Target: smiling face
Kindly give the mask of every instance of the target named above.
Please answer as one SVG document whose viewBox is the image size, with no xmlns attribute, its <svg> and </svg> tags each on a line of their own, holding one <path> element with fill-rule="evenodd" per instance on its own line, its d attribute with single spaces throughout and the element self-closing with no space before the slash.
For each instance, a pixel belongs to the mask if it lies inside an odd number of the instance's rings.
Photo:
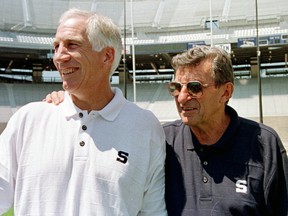
<svg viewBox="0 0 288 216">
<path fill-rule="evenodd" d="M 86 32 L 86 18 L 82 17 L 76 17 L 68 19 L 63 22 L 58 26 L 54 42 L 54 46 L 55 52 L 53 61 L 56 67 L 59 72 L 63 82 L 63 88 L 68 91 L 72 94 L 82 93 L 86 92 L 90 90 L 98 84 L 96 83 L 101 83 L 101 79 L 105 74 L 104 72 L 100 73 L 103 66 L 103 59 L 105 55 L 103 50 L 99 52 L 94 51 L 87 37 Z"/>
<path fill-rule="evenodd" d="M 206 60 L 193 67 L 190 66 L 180 67 L 176 70 L 175 81 L 179 82 L 184 84 L 178 96 L 175 97 L 176 105 L 180 116 L 183 122 L 191 127 L 201 127 L 206 124 L 208 124 L 219 117 L 219 115 L 222 115 L 224 110 L 225 104 L 225 100 L 229 100 L 225 96 L 225 85 L 217 86 L 211 84 L 215 83 L 213 73 L 211 70 L 211 64 L 212 64 L 210 60 Z M 209 86 L 203 88 L 203 95 L 199 98 L 195 98 L 190 95 L 187 88 L 186 84 L 192 81 L 198 81 L 203 84 L 209 84 Z"/>
</svg>

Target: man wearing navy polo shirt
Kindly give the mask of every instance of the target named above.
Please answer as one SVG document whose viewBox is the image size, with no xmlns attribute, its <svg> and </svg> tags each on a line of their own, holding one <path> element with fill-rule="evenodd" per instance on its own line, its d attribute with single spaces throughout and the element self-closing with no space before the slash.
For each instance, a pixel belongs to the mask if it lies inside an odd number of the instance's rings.
<svg viewBox="0 0 288 216">
<path fill-rule="evenodd" d="M 217 215 L 221 216 L 228 215 L 258 216 L 269 215 L 280 216 L 288 215 L 287 185 L 288 177 L 288 164 L 286 152 L 278 135 L 272 128 L 250 120 L 239 117 L 236 111 L 227 104 L 232 95 L 234 87 L 233 82 L 233 70 L 229 55 L 224 51 L 215 47 L 200 46 L 173 57 L 172 64 L 175 69 L 175 81 L 169 83 L 169 92 L 175 99 L 176 105 L 181 119 L 164 125 L 167 146 L 166 171 L 166 203 L 169 215 L 178 216 L 204 216 Z"/>
</svg>

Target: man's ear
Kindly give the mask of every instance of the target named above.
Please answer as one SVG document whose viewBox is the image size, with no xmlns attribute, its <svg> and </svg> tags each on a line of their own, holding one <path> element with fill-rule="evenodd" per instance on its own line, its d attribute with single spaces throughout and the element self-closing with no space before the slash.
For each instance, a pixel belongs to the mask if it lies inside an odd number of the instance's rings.
<svg viewBox="0 0 288 216">
<path fill-rule="evenodd" d="M 112 64 L 113 64 L 114 59 L 115 55 L 115 51 L 114 48 L 110 47 L 103 48 L 105 49 L 105 58 L 104 63 L 108 63 L 108 62 Z"/>
<path fill-rule="evenodd" d="M 225 103 L 229 101 L 230 97 L 231 98 L 234 91 L 234 86 L 232 82 L 228 82 L 224 84 L 223 87 L 223 93 L 221 99 L 221 101 Z"/>
</svg>

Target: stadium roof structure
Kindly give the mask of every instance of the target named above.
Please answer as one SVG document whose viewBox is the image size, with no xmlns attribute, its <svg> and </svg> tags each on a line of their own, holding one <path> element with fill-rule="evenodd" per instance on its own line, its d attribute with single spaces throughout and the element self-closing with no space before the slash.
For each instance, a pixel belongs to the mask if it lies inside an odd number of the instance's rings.
<svg viewBox="0 0 288 216">
<path fill-rule="evenodd" d="M 261 63 L 287 62 L 288 26 L 288 5 L 287 0 L 263 0 L 259 1 L 243 0 L 239 1 L 227 0 L 2 0 L 0 10 L 0 68 L 19 67 L 27 64 L 27 60 L 45 60 L 45 67 L 54 67 L 50 57 L 54 54 L 51 46 L 60 15 L 69 8 L 76 8 L 94 11 L 110 17 L 121 29 L 123 40 L 128 45 L 127 58 L 128 67 L 132 70 L 131 55 L 131 45 L 136 45 L 136 68 L 141 69 L 153 69 L 157 70 L 169 68 L 169 64 L 172 56 L 186 49 L 199 43 L 219 45 L 229 44 L 229 50 L 234 64 L 239 65 L 250 64 L 251 59 L 256 56 L 255 36 L 260 35 L 259 45 L 261 42 Z M 258 23 L 258 32 L 256 28 L 256 19 Z M 259 12 L 256 17 L 256 7 Z"/>
<path fill-rule="evenodd" d="M 131 31 L 131 22 L 133 19 L 133 24 L 136 34 L 144 38 L 152 33 L 176 33 L 180 31 L 188 33 L 195 31 L 203 31 L 212 15 L 212 20 L 218 20 L 217 24 L 221 28 L 255 28 L 255 17 L 256 1 L 246 0 L 239 1 L 227 0 L 1 0 L 2 4 L 0 10 L 0 29 L 7 30 L 31 32 L 54 33 L 60 16 L 63 12 L 69 8 L 77 8 L 94 11 L 111 17 L 114 21 L 123 31 L 125 27 Z M 287 25 L 288 9 L 288 5 L 286 0 L 260 0 L 257 5 L 259 13 L 259 23 L 262 25 L 276 26 Z"/>
</svg>

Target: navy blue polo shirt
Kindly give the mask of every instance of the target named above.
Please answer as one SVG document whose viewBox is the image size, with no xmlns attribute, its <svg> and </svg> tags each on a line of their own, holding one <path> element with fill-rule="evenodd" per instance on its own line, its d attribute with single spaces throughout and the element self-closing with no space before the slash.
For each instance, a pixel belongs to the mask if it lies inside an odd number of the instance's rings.
<svg viewBox="0 0 288 216">
<path fill-rule="evenodd" d="M 167 152 L 166 165 L 166 202 L 168 214 L 172 216 L 180 216 L 241 215 L 245 216 L 270 215 L 287 215 L 287 198 L 288 164 L 286 152 L 277 133 L 271 128 L 253 121 L 239 117 L 234 109 L 226 105 L 226 112 L 231 116 L 231 121 L 225 133 L 217 143 L 209 146 L 201 145 L 188 126 L 184 124 L 179 120 L 163 125 L 166 135 Z"/>
</svg>

